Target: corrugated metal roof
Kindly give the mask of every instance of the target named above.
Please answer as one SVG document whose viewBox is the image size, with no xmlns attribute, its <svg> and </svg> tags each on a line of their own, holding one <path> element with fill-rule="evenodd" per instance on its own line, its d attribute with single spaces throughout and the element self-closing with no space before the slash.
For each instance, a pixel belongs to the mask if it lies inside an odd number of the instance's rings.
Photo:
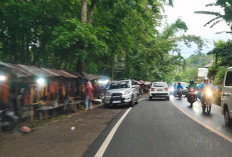
<svg viewBox="0 0 232 157">
<path fill-rule="evenodd" d="M 16 64 L 12 64 L 8 63 L 0 62 L 0 66 L 2 66 L 8 68 L 11 72 L 12 73 L 16 75 L 16 77 L 20 78 L 23 77 L 31 77 L 35 76 L 40 77 L 38 76 L 53 77 L 59 77 L 74 78 L 78 78 L 83 77 L 78 73 L 72 74 L 67 72 L 63 70 L 50 69 L 44 68 L 40 68 L 35 66 L 29 65 Z"/>
<path fill-rule="evenodd" d="M 101 78 L 103 76 L 99 75 L 90 74 L 83 72 L 84 77 L 89 80 L 96 80 Z"/>
<path fill-rule="evenodd" d="M 213 64 L 214 60 L 212 58 L 209 63 L 204 66 L 204 68 L 208 68 Z"/>
<path fill-rule="evenodd" d="M 11 65 L 0 61 L 0 65 L 10 68 L 13 68 Z"/>
<path fill-rule="evenodd" d="M 34 75 L 32 74 L 27 71 L 23 69 L 17 64 L 9 64 L 14 68 L 12 69 L 14 74 L 18 77 L 29 77 Z"/>
<path fill-rule="evenodd" d="M 57 76 L 55 75 L 54 75 L 42 69 L 35 66 L 22 65 L 20 64 L 18 65 L 24 70 L 30 73 L 35 76 L 48 76 L 46 77 L 53 76 Z"/>
<path fill-rule="evenodd" d="M 51 70 L 52 72 L 64 77 L 71 78 L 78 78 L 78 77 L 74 75 L 69 73 L 62 70 L 50 69 L 49 68 L 50 72 Z"/>
<path fill-rule="evenodd" d="M 57 76 L 57 77 L 60 76 L 59 74 L 55 73 L 50 70 L 45 68 L 40 68 L 43 70 L 49 73 L 50 75 Z"/>
<path fill-rule="evenodd" d="M 19 77 L 24 77 L 33 76 L 31 74 L 18 67 L 17 65 L 8 63 L 0 62 L 0 66 L 1 65 L 7 68 L 11 71 L 11 74 L 12 72 L 15 76 L 21 78 Z"/>
</svg>

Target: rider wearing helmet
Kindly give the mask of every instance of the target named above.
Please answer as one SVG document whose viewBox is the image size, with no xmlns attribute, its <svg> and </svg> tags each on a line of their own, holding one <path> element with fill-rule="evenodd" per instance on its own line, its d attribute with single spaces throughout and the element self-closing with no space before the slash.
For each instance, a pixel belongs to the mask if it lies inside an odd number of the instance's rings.
<svg viewBox="0 0 232 157">
<path fill-rule="evenodd" d="M 190 80 L 190 83 L 187 87 L 188 90 L 191 88 L 197 89 L 197 87 L 193 80 Z"/>
<path fill-rule="evenodd" d="M 190 80 L 190 83 L 187 87 L 188 90 L 192 89 L 191 88 L 195 90 L 199 89 L 197 87 L 197 86 L 193 80 Z M 186 97 L 187 95 L 187 99 L 189 99 L 189 92 L 187 92 Z M 197 97 L 196 98 L 197 100 Z"/>
<path fill-rule="evenodd" d="M 199 98 L 201 101 L 202 102 L 204 95 L 204 89 L 206 88 L 210 88 L 211 90 L 215 90 L 215 87 L 210 83 L 209 82 L 209 78 L 207 77 L 205 77 L 204 80 L 205 81 L 198 85 L 199 92 L 200 91 L 201 91 L 201 95 L 200 93 Z"/>
<path fill-rule="evenodd" d="M 177 88 L 177 96 L 178 94 L 182 88 L 183 90 L 184 88 L 182 84 L 181 86 L 181 82 L 178 82 L 178 84 L 176 88 Z M 182 91 L 181 90 L 181 92 L 182 92 Z"/>
</svg>

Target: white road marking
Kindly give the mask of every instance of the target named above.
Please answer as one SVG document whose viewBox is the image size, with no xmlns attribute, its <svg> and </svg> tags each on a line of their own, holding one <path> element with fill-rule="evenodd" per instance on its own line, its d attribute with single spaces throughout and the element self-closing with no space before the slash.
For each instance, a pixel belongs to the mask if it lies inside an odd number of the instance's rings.
<svg viewBox="0 0 232 157">
<path fill-rule="evenodd" d="M 140 101 L 148 97 L 145 97 L 138 100 L 139 101 Z"/>
<path fill-rule="evenodd" d="M 132 108 L 131 107 L 127 109 L 127 110 L 123 115 L 112 129 L 106 138 L 96 154 L 95 153 L 95 157 L 102 157 L 104 153 L 111 141 L 118 128 L 122 122 L 125 118 Z"/>
</svg>

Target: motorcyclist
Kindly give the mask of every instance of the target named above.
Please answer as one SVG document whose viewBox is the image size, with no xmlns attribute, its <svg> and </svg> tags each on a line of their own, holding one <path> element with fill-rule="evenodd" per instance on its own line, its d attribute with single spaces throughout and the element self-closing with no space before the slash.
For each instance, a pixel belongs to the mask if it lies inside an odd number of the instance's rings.
<svg viewBox="0 0 232 157">
<path fill-rule="evenodd" d="M 215 88 L 210 82 L 209 84 L 209 79 L 210 78 L 206 77 L 204 78 L 204 82 L 200 83 L 198 86 L 198 88 L 201 93 L 200 95 L 199 93 L 199 98 L 201 101 L 203 105 L 203 103 L 204 93 L 205 95 L 204 90 L 206 88 L 210 88 L 211 90 L 215 90 Z"/>
<path fill-rule="evenodd" d="M 194 81 L 192 80 L 190 80 L 190 83 L 187 87 L 188 90 L 193 89 L 197 90 L 198 88 Z M 187 92 L 187 97 L 189 100 L 189 92 Z"/>
<path fill-rule="evenodd" d="M 181 82 L 178 82 L 178 84 L 176 88 L 177 88 L 177 94 L 178 96 L 179 92 L 183 92 L 182 91 L 184 88 L 182 84 L 181 86 Z M 181 91 L 181 89 L 182 89 L 182 90 Z M 182 94 L 183 93 L 181 93 L 181 94 Z"/>
<path fill-rule="evenodd" d="M 193 80 L 190 80 L 190 83 L 187 87 L 188 91 L 190 88 L 196 89 L 197 90 L 198 89 L 196 85 Z"/>
</svg>

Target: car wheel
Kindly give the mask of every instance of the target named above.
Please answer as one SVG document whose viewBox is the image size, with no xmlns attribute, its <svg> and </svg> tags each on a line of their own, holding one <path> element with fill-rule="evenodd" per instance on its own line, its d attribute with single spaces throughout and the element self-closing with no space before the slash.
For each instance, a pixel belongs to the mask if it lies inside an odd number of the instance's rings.
<svg viewBox="0 0 232 157">
<path fill-rule="evenodd" d="M 105 108 L 110 108 L 110 104 L 106 103 L 104 105 Z"/>
<path fill-rule="evenodd" d="M 171 99 L 168 97 L 165 99 L 168 101 Z"/>
<path fill-rule="evenodd" d="M 232 122 L 232 121 L 229 114 L 228 108 L 226 107 L 224 111 L 224 119 L 226 126 L 230 126 Z"/>
<path fill-rule="evenodd" d="M 152 100 L 152 96 L 150 96 L 149 98 L 150 102 Z"/>
</svg>

